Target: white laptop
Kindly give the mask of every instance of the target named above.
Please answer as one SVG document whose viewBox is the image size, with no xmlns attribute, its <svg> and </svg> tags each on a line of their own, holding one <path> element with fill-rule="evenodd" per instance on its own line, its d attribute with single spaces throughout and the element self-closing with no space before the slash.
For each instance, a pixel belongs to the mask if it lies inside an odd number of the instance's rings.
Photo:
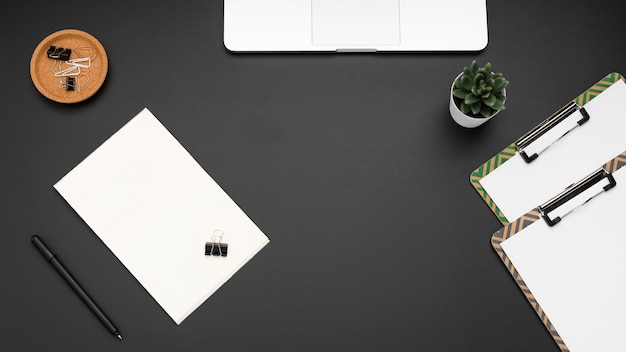
<svg viewBox="0 0 626 352">
<path fill-rule="evenodd" d="M 331 52 L 420 51 L 480 51 L 486 47 L 488 39 L 486 0 L 224 0 L 224 46 L 232 52 L 300 52 L 323 51 Z"/>
</svg>

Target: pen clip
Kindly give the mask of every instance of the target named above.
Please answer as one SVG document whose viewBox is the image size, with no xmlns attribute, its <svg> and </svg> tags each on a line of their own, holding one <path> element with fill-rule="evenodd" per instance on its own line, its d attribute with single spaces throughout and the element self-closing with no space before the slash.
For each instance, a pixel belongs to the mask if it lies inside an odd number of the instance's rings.
<svg viewBox="0 0 626 352">
<path fill-rule="evenodd" d="M 34 245 L 42 254 L 47 261 L 49 261 L 55 257 L 57 255 L 47 246 L 46 246 L 42 239 L 37 235 L 32 235 L 31 237 L 31 241 Z"/>
</svg>

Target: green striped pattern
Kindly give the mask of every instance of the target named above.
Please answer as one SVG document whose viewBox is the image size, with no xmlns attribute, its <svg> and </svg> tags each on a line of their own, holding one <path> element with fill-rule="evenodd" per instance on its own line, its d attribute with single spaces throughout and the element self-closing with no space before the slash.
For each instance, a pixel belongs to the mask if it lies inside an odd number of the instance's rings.
<svg viewBox="0 0 626 352">
<path fill-rule="evenodd" d="M 501 222 L 504 224 L 508 223 L 507 217 L 503 214 L 480 183 L 481 179 L 500 166 L 516 154 L 516 149 L 513 143 L 512 144 L 482 165 L 471 173 L 470 178 L 471 183 L 479 194 L 484 200 Z"/>
<path fill-rule="evenodd" d="M 503 164 L 508 160 L 515 155 L 516 151 L 515 144 L 513 143 L 475 170 L 470 175 L 470 182 L 492 211 L 503 225 L 509 224 L 508 220 L 481 185 L 480 181 L 491 172 Z M 624 77 L 618 73 L 614 72 L 609 74 L 590 88 L 578 96 L 573 101 L 582 106 L 594 98 L 609 87 L 618 80 L 624 80 Z"/>
<path fill-rule="evenodd" d="M 623 78 L 621 74 L 615 72 L 611 73 L 604 78 L 586 91 L 573 100 L 576 103 L 581 106 L 585 104 L 590 101 L 617 81 Z"/>
</svg>

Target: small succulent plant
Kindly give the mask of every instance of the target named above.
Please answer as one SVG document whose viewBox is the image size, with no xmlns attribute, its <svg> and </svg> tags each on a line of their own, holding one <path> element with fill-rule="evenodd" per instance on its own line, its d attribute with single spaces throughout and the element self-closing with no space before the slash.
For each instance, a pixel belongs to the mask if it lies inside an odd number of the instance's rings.
<svg viewBox="0 0 626 352">
<path fill-rule="evenodd" d="M 484 67 L 479 68 L 477 62 L 474 60 L 469 67 L 465 67 L 460 77 L 455 81 L 452 93 L 459 108 L 464 114 L 476 117 L 490 117 L 494 112 L 505 109 L 505 103 L 506 97 L 503 90 L 508 86 L 509 82 L 505 79 L 501 73 L 496 73 L 492 72 L 491 64 L 487 63 Z"/>
</svg>

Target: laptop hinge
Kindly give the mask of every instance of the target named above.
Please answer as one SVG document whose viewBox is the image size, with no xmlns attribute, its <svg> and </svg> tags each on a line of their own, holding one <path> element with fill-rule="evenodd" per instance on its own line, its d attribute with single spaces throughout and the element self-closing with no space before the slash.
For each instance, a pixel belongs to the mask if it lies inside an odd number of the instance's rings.
<svg viewBox="0 0 626 352">
<path fill-rule="evenodd" d="M 349 48 L 341 49 L 342 48 L 336 49 L 337 54 L 338 53 L 373 53 L 377 52 L 377 50 L 372 48 Z"/>
</svg>

